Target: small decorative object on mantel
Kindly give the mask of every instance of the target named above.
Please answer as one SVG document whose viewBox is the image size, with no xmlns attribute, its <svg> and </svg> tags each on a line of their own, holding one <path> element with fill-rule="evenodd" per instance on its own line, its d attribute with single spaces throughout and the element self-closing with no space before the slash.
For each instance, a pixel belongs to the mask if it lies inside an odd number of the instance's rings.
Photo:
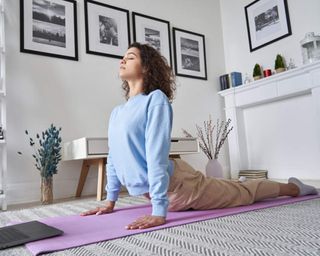
<svg viewBox="0 0 320 256">
<path fill-rule="evenodd" d="M 255 81 L 261 78 L 262 76 L 261 68 L 259 64 L 255 64 L 253 71 L 253 78 Z"/>
<path fill-rule="evenodd" d="M 294 62 L 293 58 L 290 58 L 289 65 L 288 63 L 287 70 L 290 70 L 296 68 L 296 66 Z"/>
<path fill-rule="evenodd" d="M 266 69 L 263 71 L 264 77 L 268 77 L 272 75 L 271 69 Z"/>
<path fill-rule="evenodd" d="M 245 73 L 244 84 L 248 84 L 252 81 L 251 80 L 248 73 Z"/>
<path fill-rule="evenodd" d="M 32 156 L 35 160 L 35 167 L 40 171 L 41 181 L 41 204 L 49 204 L 53 202 L 53 175 L 57 173 L 57 166 L 61 159 L 61 140 L 60 134 L 61 128 L 57 129 L 52 123 L 49 128 L 40 135 L 39 134 L 35 135 L 38 142 L 37 145 L 35 141 L 32 137 L 29 137 L 29 142 L 30 146 L 34 149 L 34 153 Z M 27 136 L 29 136 L 29 132 L 26 130 L 25 132 Z M 19 152 L 17 153 L 21 155 L 23 153 Z"/>
<path fill-rule="evenodd" d="M 312 63 L 316 61 L 320 60 L 320 35 L 315 35 L 315 33 L 314 32 L 310 32 L 306 34 L 304 39 L 300 41 L 302 51 L 303 59 L 303 64 L 307 64 Z"/>
<path fill-rule="evenodd" d="M 285 62 L 283 57 L 279 54 L 277 54 L 275 61 L 275 69 L 276 73 L 278 73 L 282 72 L 286 70 L 285 66 Z"/>
<path fill-rule="evenodd" d="M 196 124 L 197 132 L 197 137 L 200 139 L 199 144 L 200 148 L 208 158 L 209 160 L 206 166 L 206 176 L 208 177 L 223 178 L 223 169 L 221 165 L 218 160 L 218 156 L 220 151 L 222 147 L 233 127 L 229 128 L 231 120 L 232 119 L 228 119 L 225 123 L 225 120 L 220 122 L 217 118 L 217 124 L 214 126 L 210 115 L 209 120 L 204 122 L 204 126 L 203 128 L 197 125 Z M 183 129 L 182 128 L 183 133 L 188 137 L 194 137 L 190 133 Z M 213 138 L 213 133 L 216 127 L 216 132 L 215 141 Z"/>
</svg>

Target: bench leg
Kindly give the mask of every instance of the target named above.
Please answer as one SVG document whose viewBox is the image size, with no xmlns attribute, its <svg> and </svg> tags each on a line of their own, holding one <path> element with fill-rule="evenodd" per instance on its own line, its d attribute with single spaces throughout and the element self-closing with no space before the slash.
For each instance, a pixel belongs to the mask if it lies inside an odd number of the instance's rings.
<svg viewBox="0 0 320 256">
<path fill-rule="evenodd" d="M 78 184 L 76 193 L 76 197 L 80 197 L 84 186 L 90 166 L 90 165 L 87 160 L 83 160 L 83 162 L 80 176 Z"/>
<path fill-rule="evenodd" d="M 105 185 L 106 165 L 106 160 L 105 158 L 103 159 L 99 159 L 98 168 L 98 178 L 97 195 L 97 201 L 102 201 L 104 199 Z"/>
</svg>

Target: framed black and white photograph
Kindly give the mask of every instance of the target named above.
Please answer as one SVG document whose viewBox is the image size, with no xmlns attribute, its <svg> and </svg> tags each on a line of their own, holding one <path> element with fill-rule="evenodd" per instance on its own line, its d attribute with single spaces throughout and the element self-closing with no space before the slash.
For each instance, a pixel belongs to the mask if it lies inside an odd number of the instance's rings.
<svg viewBox="0 0 320 256">
<path fill-rule="evenodd" d="M 68 59 L 78 61 L 77 29 L 77 17 L 76 2 L 72 0 L 20 0 L 20 51 L 22 52 Z"/>
<path fill-rule="evenodd" d="M 205 37 L 204 35 L 188 31 L 176 28 L 173 28 L 173 40 L 175 60 L 175 71 L 176 75 L 181 76 L 200 79 L 207 80 L 206 56 L 205 45 Z"/>
<path fill-rule="evenodd" d="M 245 7 L 245 11 L 247 27 L 250 50 L 251 52 L 279 40 L 292 34 L 288 9 L 287 0 L 257 0 L 246 6 Z"/>
<path fill-rule="evenodd" d="M 156 49 L 165 57 L 167 61 L 170 66 L 172 65 L 171 50 L 170 26 L 169 21 L 164 20 L 157 18 L 134 12 L 132 13 L 133 23 L 133 31 L 134 41 L 141 43 L 146 43 L 152 46 Z"/>
<path fill-rule="evenodd" d="M 122 58 L 126 51 L 130 43 L 129 11 L 121 8 L 89 0 L 85 0 L 85 19 L 86 41 L 86 53 L 116 58 Z"/>
</svg>

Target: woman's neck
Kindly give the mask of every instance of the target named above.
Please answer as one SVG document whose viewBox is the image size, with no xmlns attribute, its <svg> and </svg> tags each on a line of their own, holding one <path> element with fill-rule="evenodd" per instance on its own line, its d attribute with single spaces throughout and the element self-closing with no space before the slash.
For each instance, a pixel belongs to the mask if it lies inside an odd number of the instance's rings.
<svg viewBox="0 0 320 256">
<path fill-rule="evenodd" d="M 143 92 L 143 82 L 142 80 L 140 81 L 128 81 L 129 89 L 129 97 L 132 97 L 139 94 Z"/>
</svg>

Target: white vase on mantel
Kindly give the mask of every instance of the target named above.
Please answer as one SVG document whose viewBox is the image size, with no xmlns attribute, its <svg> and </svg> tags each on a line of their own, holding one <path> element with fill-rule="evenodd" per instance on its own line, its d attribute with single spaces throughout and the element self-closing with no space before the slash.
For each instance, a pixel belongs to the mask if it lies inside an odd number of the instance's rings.
<svg viewBox="0 0 320 256">
<path fill-rule="evenodd" d="M 219 178 L 223 178 L 223 169 L 221 165 L 218 160 L 219 159 L 209 159 L 209 160 L 206 166 L 206 177 Z"/>
</svg>

